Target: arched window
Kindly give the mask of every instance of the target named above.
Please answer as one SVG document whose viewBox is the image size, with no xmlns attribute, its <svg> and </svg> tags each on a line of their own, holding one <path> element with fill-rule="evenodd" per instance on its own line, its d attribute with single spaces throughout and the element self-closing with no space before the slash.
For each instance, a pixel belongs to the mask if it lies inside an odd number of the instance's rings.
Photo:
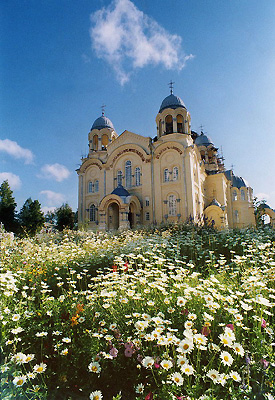
<svg viewBox="0 0 275 400">
<path fill-rule="evenodd" d="M 233 201 L 237 201 L 237 192 L 238 191 L 234 190 L 232 196 Z"/>
<path fill-rule="evenodd" d="M 160 119 L 159 124 L 159 136 L 163 135 L 162 134 L 162 122 Z"/>
<path fill-rule="evenodd" d="M 96 208 L 94 204 L 93 203 L 90 207 L 89 212 L 89 218 L 90 222 L 96 222 Z"/>
<path fill-rule="evenodd" d="M 179 170 L 178 172 L 178 167 L 174 167 L 173 170 L 173 181 L 174 181 L 178 180 Z"/>
<path fill-rule="evenodd" d="M 120 170 L 118 171 L 117 172 L 117 186 L 120 185 L 122 185 L 122 171 Z"/>
<path fill-rule="evenodd" d="M 109 142 L 108 136 L 105 134 L 103 134 L 101 139 L 102 149 L 102 150 L 106 150 L 106 148 Z"/>
<path fill-rule="evenodd" d="M 99 192 L 99 182 L 97 179 L 94 184 L 94 190 L 95 192 Z"/>
<path fill-rule="evenodd" d="M 166 169 L 164 169 L 164 182 L 168 182 L 169 180 L 169 171 L 166 167 Z"/>
<path fill-rule="evenodd" d="M 173 133 L 173 120 L 171 115 L 167 115 L 165 119 L 166 127 L 166 134 Z"/>
<path fill-rule="evenodd" d="M 176 196 L 174 195 L 169 195 L 168 200 L 168 215 L 171 216 L 175 216 L 176 214 Z"/>
<path fill-rule="evenodd" d="M 183 116 L 179 114 L 178 116 L 177 114 L 177 132 L 182 133 L 183 133 Z"/>
<path fill-rule="evenodd" d="M 132 166 L 131 161 L 126 161 L 125 166 L 125 183 L 126 187 L 131 187 L 132 185 Z"/>
<path fill-rule="evenodd" d="M 234 213 L 234 218 L 236 223 L 240 222 L 239 221 L 239 214 L 238 210 L 235 210 Z"/>
<path fill-rule="evenodd" d="M 138 166 L 135 170 L 135 184 L 136 186 L 140 186 L 141 184 L 141 171 L 139 167 Z"/>
<path fill-rule="evenodd" d="M 244 201 L 245 199 L 245 192 L 242 188 L 241 193 L 241 200 Z"/>
<path fill-rule="evenodd" d="M 94 135 L 93 138 L 93 150 L 97 151 L 98 149 L 98 135 Z"/>
<path fill-rule="evenodd" d="M 89 193 L 93 193 L 93 189 L 94 187 L 92 182 L 89 182 L 88 185 L 88 191 Z"/>
</svg>

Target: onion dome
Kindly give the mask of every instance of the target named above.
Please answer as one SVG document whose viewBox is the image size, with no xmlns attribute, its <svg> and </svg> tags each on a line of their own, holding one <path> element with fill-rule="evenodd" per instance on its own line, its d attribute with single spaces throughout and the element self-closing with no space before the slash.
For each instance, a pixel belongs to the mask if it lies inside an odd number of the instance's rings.
<svg viewBox="0 0 275 400">
<path fill-rule="evenodd" d="M 234 176 L 233 174 L 232 181 L 232 186 L 238 188 L 238 189 L 242 187 L 249 187 L 248 181 L 247 183 L 242 177 Z"/>
<path fill-rule="evenodd" d="M 103 115 L 101 116 L 95 120 L 92 126 L 91 130 L 96 129 L 101 130 L 99 129 L 109 128 L 114 130 L 114 127 L 110 119 Z"/>
<path fill-rule="evenodd" d="M 200 133 L 202 134 L 198 136 L 195 140 L 195 144 L 198 146 L 204 146 L 208 147 L 209 145 L 213 145 L 212 139 L 207 136 L 202 132 Z"/>
<path fill-rule="evenodd" d="M 180 107 L 181 108 L 186 108 L 181 98 L 171 93 L 171 94 L 164 99 L 161 104 L 159 111 L 159 113 L 168 108 L 175 109 Z"/>
</svg>

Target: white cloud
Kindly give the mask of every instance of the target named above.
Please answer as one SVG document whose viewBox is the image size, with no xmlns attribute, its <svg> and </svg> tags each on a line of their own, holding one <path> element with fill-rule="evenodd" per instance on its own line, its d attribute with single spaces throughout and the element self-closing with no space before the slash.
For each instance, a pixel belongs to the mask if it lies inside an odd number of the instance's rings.
<svg viewBox="0 0 275 400">
<path fill-rule="evenodd" d="M 0 138 L 0 151 L 5 152 L 10 155 L 18 159 L 22 158 L 23 159 L 25 160 L 25 164 L 29 164 L 33 163 L 34 155 L 29 149 L 23 148 L 16 142 L 8 139 L 1 140 Z"/>
<path fill-rule="evenodd" d="M 65 198 L 63 194 L 59 193 L 49 190 L 44 190 L 40 192 L 40 194 L 46 196 L 48 202 L 50 206 L 54 206 L 61 205 L 65 200 Z"/>
<path fill-rule="evenodd" d="M 261 201 L 261 200 L 265 200 L 267 201 L 270 197 L 270 195 L 265 193 L 264 193 L 260 192 L 262 193 L 257 193 L 255 196 L 257 199 Z"/>
<path fill-rule="evenodd" d="M 54 164 L 45 164 L 41 169 L 41 174 L 38 175 L 39 178 L 52 179 L 57 180 L 55 181 L 60 182 L 68 178 L 70 174 L 70 171 L 63 165 L 56 163 Z"/>
<path fill-rule="evenodd" d="M 184 67 L 187 60 L 194 57 L 191 55 L 186 55 L 183 50 L 181 44 L 182 40 L 180 36 L 168 32 L 154 20 L 141 11 L 129 0 L 115 0 L 106 8 L 104 7 L 91 15 L 92 26 L 90 29 L 90 35 L 92 42 L 92 46 L 96 52 L 97 56 L 105 60 L 114 68 L 117 78 L 122 85 L 128 81 L 132 72 L 136 68 L 142 68 L 149 64 L 160 65 L 164 66 L 168 70 L 173 69 L 180 70 Z"/>
<path fill-rule="evenodd" d="M 20 189 L 22 184 L 21 180 L 20 180 L 19 176 L 16 175 L 10 172 L 4 172 L 0 173 L 0 181 L 1 183 L 6 180 L 8 180 L 9 186 L 10 186 L 12 190 Z"/>
<path fill-rule="evenodd" d="M 42 212 L 45 214 L 47 214 L 47 212 L 54 212 L 56 208 L 57 207 L 52 207 L 44 206 L 46 207 L 41 207 Z"/>
</svg>

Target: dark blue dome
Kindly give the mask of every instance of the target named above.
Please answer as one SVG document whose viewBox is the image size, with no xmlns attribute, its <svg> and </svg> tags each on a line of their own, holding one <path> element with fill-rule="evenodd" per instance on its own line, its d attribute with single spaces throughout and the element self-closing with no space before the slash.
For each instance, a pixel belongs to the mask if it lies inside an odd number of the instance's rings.
<svg viewBox="0 0 275 400">
<path fill-rule="evenodd" d="M 165 98 L 162 102 L 160 107 L 159 112 L 162 112 L 164 109 L 169 108 L 175 109 L 180 107 L 182 108 L 186 108 L 182 100 L 178 97 L 173 94 L 171 94 Z"/>
<path fill-rule="evenodd" d="M 98 130 L 105 128 L 109 128 L 114 129 L 114 127 L 111 121 L 107 117 L 103 116 L 102 116 L 98 118 L 94 121 L 94 122 L 92 126 L 91 130 L 94 129 L 100 129 Z"/>
<path fill-rule="evenodd" d="M 245 187 L 249 187 L 248 181 L 247 183 L 242 177 L 234 176 L 233 174 L 232 185 L 232 186 L 238 188 Z"/>
<path fill-rule="evenodd" d="M 203 133 L 200 133 L 202 134 L 198 136 L 195 140 L 195 144 L 198 146 L 206 146 L 206 147 L 212 144 L 213 146 L 213 143 L 211 139 L 212 138 L 210 138 Z"/>
</svg>

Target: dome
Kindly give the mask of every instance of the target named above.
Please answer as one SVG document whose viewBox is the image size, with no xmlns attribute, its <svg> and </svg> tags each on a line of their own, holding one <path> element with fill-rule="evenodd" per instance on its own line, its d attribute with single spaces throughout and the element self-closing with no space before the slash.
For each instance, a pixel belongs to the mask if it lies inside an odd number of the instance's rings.
<svg viewBox="0 0 275 400">
<path fill-rule="evenodd" d="M 234 187 L 238 188 L 238 189 L 242 187 L 249 187 L 248 181 L 247 183 L 243 178 L 237 176 L 233 176 L 232 185 Z"/>
<path fill-rule="evenodd" d="M 171 94 L 165 98 L 162 102 L 160 107 L 159 112 L 161 112 L 165 109 L 170 108 L 175 109 L 180 107 L 182 108 L 186 108 L 183 102 L 180 97 L 173 95 L 175 94 Z"/>
<path fill-rule="evenodd" d="M 203 133 L 200 133 L 202 134 L 198 136 L 195 140 L 195 144 L 198 146 L 206 146 L 206 147 L 212 144 L 213 145 L 212 139 L 207 136 Z"/>
<path fill-rule="evenodd" d="M 114 127 L 110 119 L 109 119 L 103 115 L 101 116 L 95 120 L 92 126 L 91 130 L 95 129 L 99 129 L 110 128 L 114 130 Z"/>
</svg>

